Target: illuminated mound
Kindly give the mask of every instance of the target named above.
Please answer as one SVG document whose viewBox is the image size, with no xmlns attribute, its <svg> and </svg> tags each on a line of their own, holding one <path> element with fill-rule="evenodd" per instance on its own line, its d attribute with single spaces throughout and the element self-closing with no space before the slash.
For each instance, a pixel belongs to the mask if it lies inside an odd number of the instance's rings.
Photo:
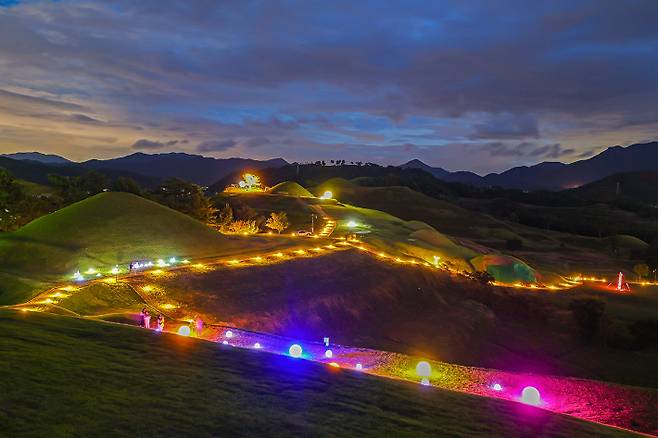
<svg viewBox="0 0 658 438">
<path fill-rule="evenodd" d="M 522 261 L 513 257 L 500 254 L 488 254 L 473 258 L 471 262 L 477 271 L 485 271 L 492 275 L 498 281 L 512 283 L 516 282 L 533 283 L 537 282 L 537 272 Z"/>
<path fill-rule="evenodd" d="M 134 260 L 175 256 L 192 258 L 204 256 L 225 254 L 241 250 L 245 245 L 242 239 L 223 236 L 204 224 L 188 216 L 133 194 L 121 193 L 103 193 L 79 202 L 33 221 L 15 232 L 0 236 L 0 258 L 2 265 L 0 272 L 0 302 L 16 301 L 19 295 L 32 287 L 34 281 L 60 281 L 76 270 L 92 267 L 105 267 L 128 263 Z M 248 243 L 258 248 L 260 240 L 252 240 Z"/>
<path fill-rule="evenodd" d="M 299 184 L 295 182 L 290 181 L 286 181 L 276 185 L 270 189 L 270 193 L 275 194 L 280 194 L 292 196 L 313 197 L 313 194 Z"/>
<path fill-rule="evenodd" d="M 610 236 L 607 240 L 612 248 L 634 250 L 642 251 L 647 249 L 649 245 L 644 241 L 640 239 L 630 235 L 623 235 L 619 234 L 619 235 Z"/>
</svg>

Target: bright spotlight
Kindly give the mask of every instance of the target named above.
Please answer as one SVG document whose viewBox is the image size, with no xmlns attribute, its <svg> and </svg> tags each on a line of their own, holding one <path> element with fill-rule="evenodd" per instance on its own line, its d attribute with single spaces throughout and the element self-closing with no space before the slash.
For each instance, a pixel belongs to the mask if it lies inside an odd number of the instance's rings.
<svg viewBox="0 0 658 438">
<path fill-rule="evenodd" d="M 333 357 L 333 353 L 331 349 L 330 351 L 329 349 L 325 351 L 325 357 L 327 358 L 331 358 Z"/>
<path fill-rule="evenodd" d="M 233 332 L 231 330 L 227 330 L 225 333 L 225 337 L 228 338 L 232 338 L 233 336 Z"/>
<path fill-rule="evenodd" d="M 260 343 L 258 342 L 256 342 L 253 347 L 256 349 L 261 349 L 262 347 Z"/>
<path fill-rule="evenodd" d="M 294 358 L 298 358 L 302 356 L 303 351 L 302 347 L 298 344 L 293 344 L 289 349 L 289 355 Z"/>
<path fill-rule="evenodd" d="M 416 367 L 416 372 L 418 376 L 428 378 L 431 374 L 431 368 L 430 364 L 426 361 L 419 361 Z"/>
<path fill-rule="evenodd" d="M 355 370 L 362 370 L 363 368 L 362 364 L 361 363 L 357 363 L 355 368 L 357 369 Z"/>
<path fill-rule="evenodd" d="M 492 387 L 493 390 L 496 391 L 502 391 L 503 388 L 502 387 L 499 383 L 495 383 Z"/>
<path fill-rule="evenodd" d="M 429 379 L 427 377 L 423 377 L 421 380 L 421 385 L 425 386 L 429 386 L 430 384 Z"/>
<path fill-rule="evenodd" d="M 179 328 L 177 333 L 182 336 L 190 336 L 191 331 L 189 326 L 185 325 L 184 325 L 180 327 Z"/>
<path fill-rule="evenodd" d="M 526 386 L 522 391 L 521 398 L 521 402 L 530 405 L 537 406 L 541 404 L 541 397 L 539 391 L 535 387 L 531 386 Z"/>
<path fill-rule="evenodd" d="M 347 222 L 346 226 L 349 228 L 354 228 L 358 226 L 358 225 L 355 221 L 351 220 L 352 221 Z"/>
<path fill-rule="evenodd" d="M 332 199 L 333 197 L 333 193 L 330 191 L 325 191 L 321 197 L 321 199 Z"/>
</svg>

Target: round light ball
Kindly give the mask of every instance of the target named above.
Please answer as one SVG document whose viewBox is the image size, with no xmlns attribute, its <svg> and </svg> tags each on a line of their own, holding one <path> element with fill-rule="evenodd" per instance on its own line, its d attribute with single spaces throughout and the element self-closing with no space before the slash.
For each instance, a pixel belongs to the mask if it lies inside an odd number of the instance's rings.
<svg viewBox="0 0 658 438">
<path fill-rule="evenodd" d="M 257 341 L 254 345 L 254 348 L 257 349 L 261 349 L 262 347 L 260 343 L 258 342 Z"/>
<path fill-rule="evenodd" d="M 180 327 L 179 328 L 177 332 L 177 333 L 182 336 L 190 336 L 191 331 L 189 326 L 185 325 L 184 325 Z"/>
<path fill-rule="evenodd" d="M 493 390 L 496 391 L 502 391 L 503 388 L 502 387 L 499 383 L 495 383 L 492 387 Z"/>
<path fill-rule="evenodd" d="M 325 351 L 325 357 L 327 358 L 331 358 L 333 357 L 333 353 L 332 350 L 329 349 Z"/>
<path fill-rule="evenodd" d="M 430 364 L 426 361 L 419 361 L 416 367 L 416 372 L 418 376 L 423 377 L 429 377 L 431 374 L 431 368 Z"/>
<path fill-rule="evenodd" d="M 535 387 L 531 386 L 526 386 L 522 391 L 521 398 L 521 402 L 530 405 L 537 406 L 541 404 L 541 397 L 539 391 Z"/>
<path fill-rule="evenodd" d="M 362 370 L 363 368 L 362 364 L 361 363 L 357 363 L 355 368 L 357 369 L 355 370 Z"/>
<path fill-rule="evenodd" d="M 232 338 L 233 336 L 233 332 L 230 330 L 229 330 L 225 332 L 225 337 L 228 338 Z"/>
<path fill-rule="evenodd" d="M 289 349 L 289 355 L 294 358 L 298 358 L 302 356 L 303 351 L 302 347 L 298 344 L 293 344 Z"/>
</svg>

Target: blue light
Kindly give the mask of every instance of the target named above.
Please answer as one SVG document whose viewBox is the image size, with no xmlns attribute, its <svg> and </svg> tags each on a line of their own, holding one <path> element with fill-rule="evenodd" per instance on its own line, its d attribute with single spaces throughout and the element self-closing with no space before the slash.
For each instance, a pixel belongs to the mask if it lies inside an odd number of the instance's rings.
<svg viewBox="0 0 658 438">
<path fill-rule="evenodd" d="M 303 351 L 302 347 L 298 344 L 293 344 L 289 349 L 289 355 L 294 358 L 298 358 L 302 356 Z"/>
</svg>

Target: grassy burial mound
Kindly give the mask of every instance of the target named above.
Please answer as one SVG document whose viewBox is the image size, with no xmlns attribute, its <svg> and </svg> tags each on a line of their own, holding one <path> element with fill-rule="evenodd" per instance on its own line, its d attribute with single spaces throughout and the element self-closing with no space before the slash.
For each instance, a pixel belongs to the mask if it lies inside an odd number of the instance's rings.
<svg viewBox="0 0 658 438">
<path fill-rule="evenodd" d="M 67 278 L 76 270 L 84 270 L 91 267 L 106 269 L 117 264 L 124 265 L 134 260 L 153 259 L 175 256 L 192 258 L 216 255 L 228 255 L 270 246 L 273 242 L 256 238 L 248 239 L 224 236 L 202 223 L 188 216 L 138 196 L 126 193 L 102 193 L 71 205 L 34 221 L 14 232 L 0 235 L 0 302 L 15 302 L 28 296 L 30 291 L 42 282 L 57 282 Z"/>
<path fill-rule="evenodd" d="M 288 181 L 277 184 L 270 189 L 269 193 L 293 196 L 304 197 L 313 197 L 313 194 L 305 188 L 296 182 Z"/>
<path fill-rule="evenodd" d="M 365 375 L 281 356 L 243 350 L 168 334 L 160 335 L 134 328 L 46 314 L 0 311 L 0 331 L 4 334 L 0 352 L 4 360 L 0 362 L 0 398 L 3 407 L 0 416 L 6 436 L 115 436 L 136 435 L 173 436 L 266 436 L 276 431 L 278 436 L 511 436 L 587 436 L 610 437 L 633 436 L 627 432 L 506 401 L 489 399 Z"/>
</svg>

